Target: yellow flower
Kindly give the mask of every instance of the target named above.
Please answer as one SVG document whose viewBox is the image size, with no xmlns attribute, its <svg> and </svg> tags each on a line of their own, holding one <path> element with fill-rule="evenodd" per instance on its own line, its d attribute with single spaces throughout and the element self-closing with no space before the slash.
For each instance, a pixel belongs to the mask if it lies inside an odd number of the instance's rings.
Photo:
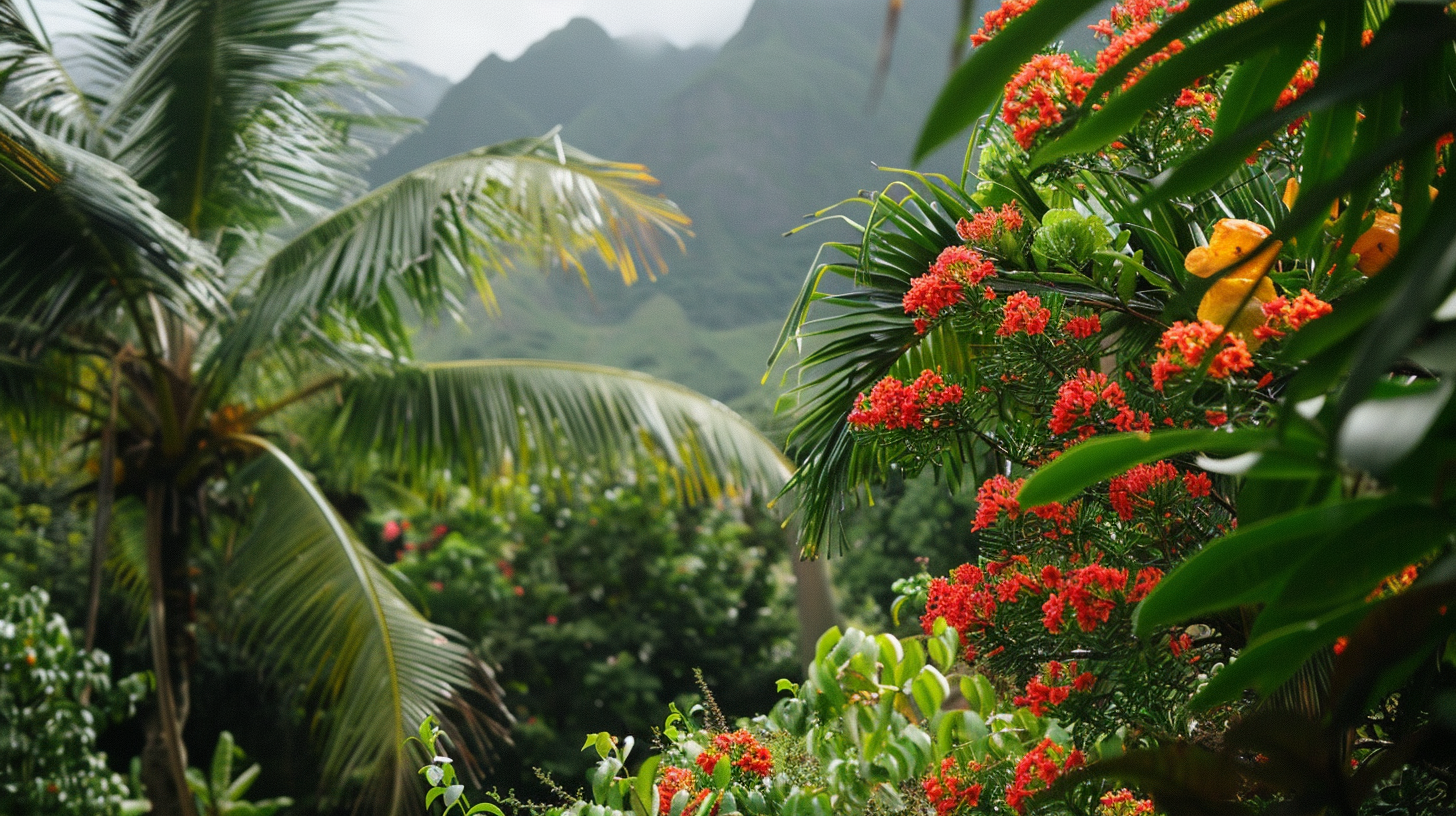
<svg viewBox="0 0 1456 816">
<path fill-rule="evenodd" d="M 1240 219 L 1222 219 L 1214 225 L 1213 235 L 1208 246 L 1195 248 L 1185 257 L 1185 270 L 1199 277 L 1208 277 L 1238 263 L 1224 278 L 1252 281 L 1261 277 L 1276 259 L 1282 244 L 1276 241 L 1254 256 L 1254 250 L 1271 234 L 1268 229 L 1256 223 Z"/>
<path fill-rule="evenodd" d="M 1197 314 L 1198 318 L 1226 327 L 1230 333 L 1243 339 L 1252 352 L 1263 342 L 1252 331 L 1266 322 L 1261 308 L 1264 303 L 1275 299 L 1277 295 L 1272 281 L 1266 276 L 1257 281 L 1232 277 L 1226 277 L 1215 282 L 1202 297 Z M 1252 297 L 1248 297 L 1252 288 Z"/>
<path fill-rule="evenodd" d="M 1381 271 L 1394 257 L 1399 250 L 1400 214 L 1378 211 L 1374 215 L 1374 224 L 1355 241 L 1351 251 L 1358 257 L 1356 267 L 1364 276 L 1372 276 Z"/>
</svg>

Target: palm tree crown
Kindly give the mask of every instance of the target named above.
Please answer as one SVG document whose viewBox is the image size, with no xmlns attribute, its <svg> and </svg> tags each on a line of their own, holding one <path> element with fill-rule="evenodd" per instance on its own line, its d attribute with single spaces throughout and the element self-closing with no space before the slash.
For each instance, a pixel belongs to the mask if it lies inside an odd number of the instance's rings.
<svg viewBox="0 0 1456 816">
<path fill-rule="evenodd" d="M 327 713 L 321 735 L 326 787 L 363 779 L 373 800 L 394 809 L 413 803 L 401 740 L 427 713 L 448 712 L 465 744 L 491 731 L 492 682 L 483 663 L 414 610 L 297 460 L 298 451 L 327 452 L 333 477 L 344 486 L 373 471 L 421 484 L 446 474 L 480 484 L 506 470 L 569 482 L 575 449 L 605 469 L 661 468 L 686 498 L 773 491 L 788 475 L 782 457 L 755 430 L 721 406 L 651 378 L 590 367 L 517 361 L 427 366 L 410 363 L 406 316 L 449 308 L 470 287 L 491 303 L 490 279 L 520 259 L 577 269 L 592 255 L 629 281 L 660 263 L 659 240 L 679 242 L 688 220 L 670 202 L 642 191 L 652 180 L 643 167 L 593 159 L 549 135 L 486 147 L 429 165 L 369 192 L 358 179 L 368 155 L 357 134 L 376 120 L 338 104 L 368 65 L 334 0 L 94 0 L 105 33 L 87 38 L 95 86 L 80 87 L 12 0 L 0 0 L 0 190 L 8 217 L 0 227 L 0 406 L 14 427 L 51 446 L 78 439 L 96 456 L 99 542 L 105 540 L 113 498 L 146 510 L 115 517 L 144 519 L 151 645 L 160 694 L 149 724 L 144 777 L 158 813 L 192 813 L 179 730 L 186 718 L 191 556 L 224 527 L 236 535 L 226 582 L 240 642 Z"/>
</svg>

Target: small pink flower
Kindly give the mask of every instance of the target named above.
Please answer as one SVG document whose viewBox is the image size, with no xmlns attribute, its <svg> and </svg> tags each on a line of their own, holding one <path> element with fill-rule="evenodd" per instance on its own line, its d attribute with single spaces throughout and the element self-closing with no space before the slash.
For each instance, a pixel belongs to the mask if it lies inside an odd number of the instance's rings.
<svg viewBox="0 0 1456 816">
<path fill-rule="evenodd" d="M 439 581 L 430 581 L 429 584 L 430 589 L 435 592 L 443 592 L 444 588 L 443 582 Z"/>
<path fill-rule="evenodd" d="M 396 520 L 389 520 L 384 523 L 382 532 L 384 543 L 392 542 L 400 537 L 402 530 L 401 525 Z"/>
<path fill-rule="evenodd" d="M 546 623 L 549 625 L 556 625 L 559 621 L 556 615 L 548 615 L 546 618 Z"/>
<path fill-rule="evenodd" d="M 513 593 L 519 597 L 525 595 L 525 590 L 523 586 L 517 585 L 513 587 Z"/>
</svg>

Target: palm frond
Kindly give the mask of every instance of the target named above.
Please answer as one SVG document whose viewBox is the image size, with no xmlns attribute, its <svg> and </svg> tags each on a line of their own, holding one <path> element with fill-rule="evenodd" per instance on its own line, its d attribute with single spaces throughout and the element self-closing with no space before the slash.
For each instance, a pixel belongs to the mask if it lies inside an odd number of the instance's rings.
<svg viewBox="0 0 1456 816">
<path fill-rule="evenodd" d="M 643 268 L 663 267 L 657 241 L 664 235 L 682 245 L 679 234 L 688 222 L 675 205 L 640 188 L 655 181 L 641 166 L 600 160 L 564 145 L 552 135 L 480 148 L 415 170 L 355 201 L 291 241 L 261 268 L 254 295 L 240 324 L 227 328 L 217 350 L 218 363 L 235 367 L 251 350 L 296 334 L 308 324 L 352 325 L 398 349 L 407 345 L 399 302 L 406 299 L 426 314 L 436 314 L 457 289 L 473 284 L 487 304 L 493 303 L 488 277 L 508 269 L 513 253 L 583 271 L 585 255 L 594 254 L 630 284 Z"/>
<path fill-rule="evenodd" d="M 384 565 L 357 540 L 305 471 L 272 444 L 255 436 L 235 439 L 261 454 L 239 474 L 249 511 L 244 522 L 244 534 L 226 571 L 232 611 L 244 643 L 274 668 L 280 679 L 303 682 L 322 734 L 323 791 L 333 796 L 346 786 L 366 779 L 363 793 L 376 803 L 388 803 L 388 813 L 422 812 L 413 757 L 406 754 L 405 740 L 429 714 L 454 727 L 456 743 L 466 750 L 481 745 L 488 732 L 501 733 L 498 721 L 481 716 L 482 707 L 498 708 L 500 695 L 488 668 L 450 633 L 430 624 L 403 596 Z M 502 709 L 493 716 L 509 719 Z"/>
<path fill-rule="evenodd" d="M 0 236 L 0 346 L 19 360 L 35 360 L 62 334 L 84 337 L 86 327 L 100 321 L 115 324 L 120 310 L 129 308 L 135 332 L 149 331 L 140 318 L 141 304 L 183 316 L 215 317 L 227 308 L 220 295 L 208 282 L 217 266 L 210 251 L 157 208 L 156 201 L 119 167 L 99 157 L 46 136 L 9 109 L 0 106 L 0 171 L 0 205 L 6 213 Z"/>
<path fill-rule="evenodd" d="M 0 85 L 5 103 L 43 131 L 63 141 L 105 154 L 100 140 L 100 117 L 95 103 L 77 84 L 53 53 L 49 44 L 33 30 L 13 0 L 0 0 Z"/>
<path fill-rule="evenodd" d="M 886 478 L 890 464 L 883 454 L 855 441 L 846 421 L 856 394 L 869 391 L 886 374 L 910 373 L 914 365 L 944 366 L 948 373 L 966 368 L 965 348 L 948 332 L 938 332 L 932 337 L 917 337 L 901 303 L 913 277 L 924 274 L 942 248 L 958 241 L 948 212 L 964 212 L 964 206 L 932 184 L 928 196 L 899 184 L 905 193 L 898 201 L 890 189 L 864 201 L 871 209 L 860 243 L 827 246 L 848 258 L 848 263 L 822 263 L 811 271 L 781 335 L 780 347 L 769 361 L 770 368 L 791 345 L 801 350 L 794 367 L 799 375 L 789 399 L 797 404 L 796 420 L 786 447 L 799 468 L 783 492 L 793 494 L 801 520 L 801 539 L 805 554 L 813 556 L 825 541 L 837 539 L 840 515 L 853 491 Z M 852 288 L 847 292 L 825 281 L 827 275 L 848 280 Z M 811 308 L 823 313 L 811 318 Z"/>
<path fill-rule="evenodd" d="M 327 406 L 325 443 L 315 446 L 338 457 L 339 470 L 361 479 L 377 468 L 414 484 L 427 483 L 435 474 L 446 473 L 479 485 L 490 477 L 513 471 L 566 490 L 579 486 L 585 472 L 620 474 L 628 478 L 644 469 L 661 473 L 683 500 L 742 498 L 748 494 L 773 495 L 789 476 L 790 467 L 771 442 L 727 407 L 682 387 L 638 373 L 581 364 L 506 360 L 405 367 L 349 378 L 338 384 L 338 404 Z"/>
<path fill-rule="evenodd" d="M 237 232 L 263 233 L 289 212 L 315 210 L 357 191 L 347 137 L 313 110 L 326 101 L 318 91 L 344 74 L 345 32 L 337 19 L 338 0 L 169 0 L 139 10 L 117 7 L 130 31 L 116 42 L 126 65 L 107 104 L 105 126 L 118 143 L 117 160 L 160 197 L 162 208 L 194 233 L 227 245 L 221 236 Z"/>
</svg>

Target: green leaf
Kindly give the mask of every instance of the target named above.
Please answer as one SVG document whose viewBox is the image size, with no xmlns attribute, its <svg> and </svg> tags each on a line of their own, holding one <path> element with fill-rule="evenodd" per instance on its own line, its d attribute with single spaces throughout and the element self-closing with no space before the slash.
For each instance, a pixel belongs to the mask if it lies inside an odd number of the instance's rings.
<svg viewBox="0 0 1456 816">
<path fill-rule="evenodd" d="M 610 754 L 613 744 L 610 734 L 606 732 L 601 732 L 594 735 L 593 743 L 598 756 L 604 759 Z"/>
<path fill-rule="evenodd" d="M 1183 430 L 1119 434 L 1094 438 L 1075 446 L 1030 476 L 1020 490 L 1016 499 L 1024 506 L 1036 506 L 1071 499 L 1087 488 L 1121 473 L 1136 465 L 1194 451 L 1216 454 L 1259 450 L 1273 443 L 1277 437 L 1265 430 L 1250 429 L 1231 432 L 1215 430 Z"/>
<path fill-rule="evenodd" d="M 445 789 L 443 798 L 445 806 L 447 810 L 452 807 L 459 801 L 464 789 L 463 785 L 457 784 L 452 785 Z"/>
<path fill-rule="evenodd" d="M 1147 637 L 1159 629 L 1202 614 L 1271 599 L 1303 558 L 1317 551 L 1323 544 L 1376 513 L 1405 503 L 1398 499 L 1361 499 L 1298 511 L 1248 525 L 1211 542 L 1168 575 L 1134 610 L 1134 627 L 1138 637 Z"/>
<path fill-rule="evenodd" d="M 226 589 L 237 602 L 239 643 L 271 667 L 276 678 L 298 683 L 325 711 L 320 749 L 324 778 L 367 777 L 374 794 L 389 796 L 395 788 L 411 789 L 413 772 L 406 750 L 407 722 L 455 711 L 465 694 L 498 694 L 488 671 L 449 630 L 430 624 L 403 596 L 383 565 L 354 535 L 308 474 L 273 444 L 259 437 L 237 436 L 233 441 L 260 454 L 233 479 L 242 504 L 251 510 L 235 547 Z M 440 716 L 440 722 L 454 723 L 450 741 L 456 746 L 478 744 L 491 724 L 488 720 Z M 433 784 L 435 771 L 426 770 Z"/>
<path fill-rule="evenodd" d="M 633 781 L 633 809 L 647 816 L 656 816 L 655 812 L 658 805 L 658 797 L 654 790 L 655 786 L 656 770 L 663 756 L 656 754 L 649 756 L 640 766 Z"/>
<path fill-rule="evenodd" d="M 1418 561 L 1427 554 L 1449 543 L 1451 530 L 1449 521 L 1442 513 L 1423 505 L 1399 504 L 1382 509 L 1337 535 L 1327 539 L 1296 566 L 1285 582 L 1282 591 L 1268 603 L 1256 620 L 1249 639 L 1256 640 L 1270 631 L 1303 621 L 1317 619 L 1332 609 L 1363 599 L 1385 578 Z"/>
<path fill-rule="evenodd" d="M 502 810 L 497 806 L 491 803 L 479 803 L 468 810 L 465 816 L 472 816 L 479 813 L 487 813 L 493 816 L 505 816 Z"/>
<path fill-rule="evenodd" d="M 1262 696 L 1271 694 L 1295 674 L 1315 650 L 1327 647 L 1338 637 L 1353 629 L 1369 611 L 1368 605 L 1361 601 L 1342 608 L 1313 621 L 1307 621 L 1272 631 L 1259 640 L 1251 643 L 1224 668 L 1212 676 L 1208 683 L 1193 697 L 1192 706 L 1204 709 L 1234 700 L 1246 689 L 1252 689 Z"/>
<path fill-rule="evenodd" d="M 977 48 L 968 60 L 959 67 L 945 85 L 929 113 L 913 154 L 913 160 L 919 161 L 971 124 L 991 107 L 1017 69 L 1059 32 L 1067 28 L 1096 4 L 1095 0 L 1061 0 L 1054 3 L 1038 3 L 1009 23 L 988 42 Z"/>
<path fill-rule="evenodd" d="M 938 713 L 941 705 L 949 691 L 949 686 L 945 677 L 932 666 L 924 666 L 911 683 L 912 696 L 923 717 L 928 719 Z"/>
<path fill-rule="evenodd" d="M 405 483 L 429 487 L 443 470 L 480 486 L 505 473 L 526 473 L 553 489 L 569 491 L 588 457 L 595 469 L 672 474 L 680 499 L 687 502 L 772 494 L 782 488 L 792 469 L 774 445 L 748 422 L 724 406 L 679 385 L 634 372 L 583 364 L 534 361 L 501 360 L 437 364 L 423 367 L 402 366 L 347 378 L 338 385 L 338 403 L 319 407 L 313 432 L 319 444 L 335 453 L 337 466 L 360 483 L 383 468 L 398 474 Z"/>
<path fill-rule="evenodd" d="M 731 782 L 732 765 L 728 756 L 724 755 L 719 758 L 714 767 L 712 778 L 712 784 L 714 789 L 718 791 L 725 791 Z"/>
<path fill-rule="evenodd" d="M 1272 109 L 1296 72 L 1310 54 L 1314 41 L 1314 29 L 1308 28 L 1297 33 L 1307 34 L 1302 38 L 1291 37 L 1283 39 L 1272 48 L 1253 55 L 1236 68 L 1229 80 L 1218 106 L 1218 114 L 1213 125 L 1215 139 L 1225 139 L 1236 130 L 1251 121 L 1256 115 Z"/>
</svg>

